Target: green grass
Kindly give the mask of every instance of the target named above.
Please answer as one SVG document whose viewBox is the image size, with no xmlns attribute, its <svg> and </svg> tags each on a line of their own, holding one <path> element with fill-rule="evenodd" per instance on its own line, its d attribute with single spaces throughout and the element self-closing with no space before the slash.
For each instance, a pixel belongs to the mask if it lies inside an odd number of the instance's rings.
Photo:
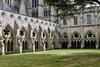
<svg viewBox="0 0 100 67">
<path fill-rule="evenodd" d="M 96 49 L 89 49 L 91 50 L 87 49 L 82 50 L 84 49 L 68 49 L 66 50 L 53 50 L 43 51 L 39 51 L 35 53 L 30 52 L 26 53 L 19 55 L 21 54 L 9 54 L 4 56 L 0 56 L 0 67 L 100 67 L 100 50 Z"/>
</svg>

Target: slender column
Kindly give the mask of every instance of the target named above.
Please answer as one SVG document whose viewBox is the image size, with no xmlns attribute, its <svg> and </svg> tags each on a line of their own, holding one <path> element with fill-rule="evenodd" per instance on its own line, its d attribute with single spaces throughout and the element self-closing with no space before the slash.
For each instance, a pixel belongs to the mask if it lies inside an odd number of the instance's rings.
<svg viewBox="0 0 100 67">
<path fill-rule="evenodd" d="M 44 52 L 46 50 L 46 46 L 44 40 L 43 42 L 43 46 Z"/>
<path fill-rule="evenodd" d="M 20 47 L 20 54 L 22 54 L 22 42 L 21 44 L 20 40 L 18 40 Z"/>
<path fill-rule="evenodd" d="M 98 50 L 99 46 L 99 40 L 97 38 L 96 43 L 96 47 Z"/>
<path fill-rule="evenodd" d="M 5 55 L 5 45 L 2 45 L 2 55 Z"/>
<path fill-rule="evenodd" d="M 81 46 L 82 50 L 84 47 L 84 38 L 83 38 Z"/>
<path fill-rule="evenodd" d="M 69 39 L 68 48 L 72 47 L 71 44 L 71 27 L 67 30 L 69 31 L 68 36 Z"/>
<path fill-rule="evenodd" d="M 35 52 L 35 43 L 33 46 L 33 52 Z"/>
<path fill-rule="evenodd" d="M 20 54 L 22 54 L 22 43 L 20 46 Z"/>
<path fill-rule="evenodd" d="M 82 41 L 81 45 L 81 49 L 85 48 L 84 47 L 84 40 L 85 42 L 84 37 L 84 16 L 81 12 L 81 22 L 83 26 L 82 29 L 83 32 L 80 34 L 82 34 L 81 41 Z"/>
<path fill-rule="evenodd" d="M 2 55 L 5 55 L 5 46 L 3 42 L 3 40 L 1 40 L 2 50 Z"/>
<path fill-rule="evenodd" d="M 6 49 L 6 53 L 8 51 L 8 47 L 7 49 L 8 43 L 8 38 L 6 38 L 5 41 Z"/>
<path fill-rule="evenodd" d="M 35 52 L 35 41 L 32 41 L 33 47 L 33 52 Z"/>
<path fill-rule="evenodd" d="M 52 49 L 54 49 L 54 44 L 52 40 L 51 45 L 52 43 Z"/>
<path fill-rule="evenodd" d="M 95 16 L 96 28 L 96 48 L 99 48 L 99 34 L 98 31 L 99 33 L 98 21 L 98 14 L 99 16 L 98 12 L 97 14 L 98 8 L 95 8 Z"/>
<path fill-rule="evenodd" d="M 78 42 L 77 44 L 78 41 L 76 39 L 76 48 L 78 48 Z"/>
<path fill-rule="evenodd" d="M 91 49 L 91 41 L 93 40 L 90 40 L 89 48 L 90 47 Z"/>
</svg>

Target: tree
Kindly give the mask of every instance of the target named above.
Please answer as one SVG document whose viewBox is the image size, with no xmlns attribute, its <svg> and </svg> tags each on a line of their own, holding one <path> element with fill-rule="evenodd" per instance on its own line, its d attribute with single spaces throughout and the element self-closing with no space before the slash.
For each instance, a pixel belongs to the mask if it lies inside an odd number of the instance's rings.
<svg viewBox="0 0 100 67">
<path fill-rule="evenodd" d="M 85 9 L 86 5 L 90 4 L 93 5 L 98 5 L 96 4 L 100 5 L 100 1 L 98 0 L 45 0 L 45 1 L 49 6 L 53 6 L 56 10 L 58 10 L 59 13 L 55 16 L 57 17 L 61 17 L 59 18 L 61 19 L 72 16 L 76 13 L 77 13 L 81 12 Z"/>
</svg>

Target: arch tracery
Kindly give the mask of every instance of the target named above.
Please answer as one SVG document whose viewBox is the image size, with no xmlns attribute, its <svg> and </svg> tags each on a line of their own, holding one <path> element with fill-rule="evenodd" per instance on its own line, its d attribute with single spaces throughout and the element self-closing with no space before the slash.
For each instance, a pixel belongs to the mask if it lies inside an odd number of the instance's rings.
<svg viewBox="0 0 100 67">
<path fill-rule="evenodd" d="M 79 33 L 75 31 L 72 35 L 71 40 L 71 48 L 81 48 L 81 35 Z"/>
</svg>

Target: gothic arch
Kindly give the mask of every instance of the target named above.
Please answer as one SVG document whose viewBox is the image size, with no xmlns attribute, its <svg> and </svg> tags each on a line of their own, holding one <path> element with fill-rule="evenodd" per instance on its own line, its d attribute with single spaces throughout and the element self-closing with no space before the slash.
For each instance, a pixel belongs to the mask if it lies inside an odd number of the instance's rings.
<svg viewBox="0 0 100 67">
<path fill-rule="evenodd" d="M 94 32 L 90 30 L 88 31 L 87 31 L 84 37 L 85 41 L 84 39 L 84 48 L 93 48 L 91 49 L 96 48 L 96 37 Z"/>
<path fill-rule="evenodd" d="M 28 48 L 28 43 L 27 38 L 28 34 L 27 36 L 27 31 L 25 27 L 23 26 L 20 30 L 20 34 L 19 35 L 23 38 L 24 38 L 22 45 L 23 50 L 27 50 Z"/>
<path fill-rule="evenodd" d="M 68 37 L 66 32 L 65 31 L 62 35 L 62 43 L 61 48 L 64 49 L 68 48 Z"/>
<path fill-rule="evenodd" d="M 54 31 L 51 31 L 50 34 L 50 38 L 53 39 L 54 39 L 55 35 Z"/>
<path fill-rule="evenodd" d="M 57 39 L 61 39 L 61 33 L 57 31 L 56 32 L 56 37 Z"/>
<path fill-rule="evenodd" d="M 96 37 L 94 32 L 90 30 L 85 33 L 85 38 L 90 37 Z"/>
<path fill-rule="evenodd" d="M 25 36 L 27 36 L 27 29 L 24 26 L 20 29 L 20 35 L 23 35 L 24 32 Z M 22 34 L 21 34 L 22 33 Z"/>
<path fill-rule="evenodd" d="M 4 29 L 3 27 L 2 34 L 4 38 L 5 49 L 6 47 L 5 51 L 7 52 L 8 51 L 13 51 L 14 49 L 14 42 L 15 40 L 14 35 L 14 31 L 10 25 L 8 23 L 5 27 Z"/>
<path fill-rule="evenodd" d="M 39 35 L 39 31 L 35 28 L 32 33 L 32 36 L 38 38 Z"/>
<path fill-rule="evenodd" d="M 62 39 L 67 40 L 68 39 L 68 35 L 65 31 L 62 35 Z"/>
<path fill-rule="evenodd" d="M 79 32 L 76 31 L 72 33 L 71 38 L 71 48 L 81 48 L 81 36 Z"/>
<path fill-rule="evenodd" d="M 39 49 L 39 45 L 40 47 L 38 39 L 39 37 L 39 32 L 36 28 L 32 30 L 32 38 L 34 38 L 30 40 L 32 40 L 32 43 L 33 41 L 35 45 L 35 49 Z"/>
<path fill-rule="evenodd" d="M 47 31 L 45 29 L 42 34 L 43 38 L 47 38 Z"/>
</svg>

